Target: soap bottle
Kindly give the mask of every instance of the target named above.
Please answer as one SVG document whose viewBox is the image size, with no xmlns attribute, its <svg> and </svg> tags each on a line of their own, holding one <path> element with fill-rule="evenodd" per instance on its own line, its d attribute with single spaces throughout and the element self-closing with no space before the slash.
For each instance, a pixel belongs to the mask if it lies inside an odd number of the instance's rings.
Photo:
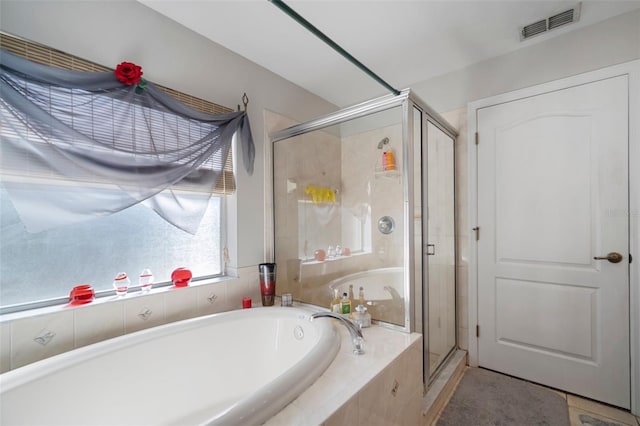
<svg viewBox="0 0 640 426">
<path fill-rule="evenodd" d="M 361 304 L 355 308 L 354 319 L 353 321 L 355 325 L 361 328 L 366 328 L 371 326 L 371 315 L 367 311 L 366 307 Z"/>
<path fill-rule="evenodd" d="M 351 302 L 348 297 L 348 294 L 345 292 L 343 295 L 341 302 L 341 313 L 346 315 L 350 315 L 351 313 Z"/>
<path fill-rule="evenodd" d="M 331 312 L 336 313 L 341 313 L 341 302 L 339 297 L 339 293 L 338 289 L 334 289 L 333 292 L 334 292 L 334 296 L 332 301 L 330 305 L 330 308 Z"/>
<path fill-rule="evenodd" d="M 358 304 L 363 306 L 365 305 L 365 301 L 364 290 L 362 286 L 360 286 L 359 289 L 359 299 Z"/>
<path fill-rule="evenodd" d="M 394 153 L 390 148 L 389 151 L 385 151 L 383 154 L 383 169 L 386 171 L 396 170 Z"/>
<path fill-rule="evenodd" d="M 353 307 L 355 306 L 355 299 L 353 289 L 353 285 L 349 285 L 349 287 L 348 298 L 351 305 L 351 307 L 350 318 L 353 319 L 353 315 L 354 311 Z"/>
</svg>

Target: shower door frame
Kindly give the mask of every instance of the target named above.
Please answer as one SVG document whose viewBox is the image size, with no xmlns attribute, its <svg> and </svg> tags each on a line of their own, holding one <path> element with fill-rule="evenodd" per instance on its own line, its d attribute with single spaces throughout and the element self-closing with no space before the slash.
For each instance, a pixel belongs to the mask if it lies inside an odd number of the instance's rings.
<svg viewBox="0 0 640 426">
<path fill-rule="evenodd" d="M 457 348 L 458 336 L 457 291 L 457 261 L 458 257 L 457 236 L 458 216 L 455 189 L 456 167 L 455 144 L 458 132 L 438 114 L 416 96 L 410 96 L 408 110 L 416 109 L 421 112 L 421 141 L 420 146 L 422 150 L 426 152 L 428 145 L 428 128 L 429 122 L 452 139 L 453 148 L 453 184 L 454 190 L 453 199 L 454 207 L 453 211 L 454 217 L 453 225 L 454 229 L 454 251 L 453 255 L 454 261 L 454 344 L 442 358 L 434 371 L 430 374 L 430 357 L 431 359 L 429 325 L 429 281 L 428 244 L 429 240 L 428 225 L 428 188 L 425 184 L 428 180 L 424 178 L 428 170 L 428 162 L 426 162 L 426 153 L 417 153 L 422 156 L 421 167 L 421 186 L 422 207 L 421 211 L 422 239 L 422 290 L 423 290 L 421 303 L 422 307 L 423 341 L 423 378 L 425 386 L 429 386 L 437 377 Z M 407 113 L 407 126 L 413 133 L 413 114 Z M 412 134 L 409 140 L 413 142 L 417 136 Z M 416 143 L 410 143 L 412 150 Z"/>
<path fill-rule="evenodd" d="M 409 333 L 416 331 L 416 310 L 422 311 L 423 359 L 426 364 L 423 368 L 425 386 L 439 373 L 440 367 L 430 376 L 428 367 L 429 357 L 428 327 L 424 326 L 428 317 L 428 276 L 422 259 L 422 300 L 416 301 L 414 288 L 416 255 L 414 247 L 414 170 L 413 161 L 414 155 L 421 155 L 421 152 L 414 153 L 414 140 L 416 136 L 422 136 L 419 147 L 425 145 L 427 134 L 427 123 L 430 122 L 455 141 L 458 133 L 449 123 L 407 88 L 398 95 L 387 95 L 364 102 L 309 121 L 274 132 L 269 135 L 271 147 L 270 155 L 273 160 L 276 142 L 379 112 L 401 106 L 402 116 L 402 157 L 404 166 L 402 171 L 403 183 L 403 213 L 405 224 L 402 231 L 404 243 L 403 253 L 404 283 L 404 326 L 375 321 L 378 325 Z M 421 135 L 413 135 L 413 114 L 414 108 L 421 112 Z M 266 239 L 271 245 L 271 256 L 275 259 L 275 217 L 271 216 L 273 234 Z M 423 247 L 420 259 L 426 258 L 426 229 L 422 220 L 423 227 L 422 231 Z M 265 195 L 271 198 L 271 205 L 275 206 L 273 174 L 271 172 L 271 194 Z M 422 210 L 424 214 L 426 201 L 424 187 L 421 192 L 423 197 Z M 457 314 L 455 315 L 456 344 L 449 354 L 453 353 L 457 345 Z M 454 227 L 457 226 L 457 215 L 454 207 Z M 421 176 L 427 165 L 421 166 Z M 442 362 L 440 368 L 446 363 Z"/>
</svg>

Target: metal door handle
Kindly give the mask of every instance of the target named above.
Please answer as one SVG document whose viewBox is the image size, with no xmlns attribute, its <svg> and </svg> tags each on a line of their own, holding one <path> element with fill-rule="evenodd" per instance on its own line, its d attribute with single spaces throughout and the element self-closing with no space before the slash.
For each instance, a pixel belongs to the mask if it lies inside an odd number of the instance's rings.
<svg viewBox="0 0 640 426">
<path fill-rule="evenodd" d="M 615 252 L 611 252 L 604 256 L 598 256 L 594 257 L 594 260 L 607 260 L 612 263 L 618 263 L 622 261 L 623 257 L 620 253 Z"/>
</svg>

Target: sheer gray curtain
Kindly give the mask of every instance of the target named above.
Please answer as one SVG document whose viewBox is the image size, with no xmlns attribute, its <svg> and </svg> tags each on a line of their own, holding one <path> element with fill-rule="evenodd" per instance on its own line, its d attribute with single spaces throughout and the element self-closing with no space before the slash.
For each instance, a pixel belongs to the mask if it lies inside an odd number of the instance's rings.
<svg viewBox="0 0 640 426">
<path fill-rule="evenodd" d="M 252 175 L 255 151 L 247 114 L 243 112 L 210 115 L 190 108 L 148 83 L 142 91 L 134 85 L 128 86 L 120 82 L 112 72 L 84 72 L 64 70 L 37 64 L 0 49 L 0 166 L 1 180 L 28 232 L 36 232 L 115 213 L 139 203 L 151 208 L 166 220 L 189 233 L 195 233 L 208 204 L 209 198 L 230 150 L 233 137 L 237 137 L 245 169 Z M 179 182 L 187 182 L 191 187 L 210 188 L 209 195 L 202 197 L 185 197 L 170 187 Z M 211 167 L 214 156 L 219 167 Z"/>
</svg>

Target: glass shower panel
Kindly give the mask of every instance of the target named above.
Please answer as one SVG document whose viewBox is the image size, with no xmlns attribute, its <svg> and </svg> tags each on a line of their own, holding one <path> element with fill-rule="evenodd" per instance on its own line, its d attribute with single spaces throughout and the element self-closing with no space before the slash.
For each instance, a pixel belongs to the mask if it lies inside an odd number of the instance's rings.
<svg viewBox="0 0 640 426">
<path fill-rule="evenodd" d="M 427 125 L 427 166 L 426 181 L 428 202 L 427 234 L 428 306 L 429 374 L 433 374 L 456 345 L 455 302 L 455 243 L 454 150 L 454 140 L 428 120 Z"/>
<path fill-rule="evenodd" d="M 329 307 L 336 291 L 340 297 L 345 293 L 355 307 L 359 302 L 359 293 L 362 288 L 365 305 L 373 319 L 405 326 L 405 305 L 404 238 L 405 220 L 402 112 L 400 106 L 278 141 L 273 144 L 274 178 L 275 261 L 278 266 L 277 294 L 292 293 L 294 300 Z"/>
</svg>

